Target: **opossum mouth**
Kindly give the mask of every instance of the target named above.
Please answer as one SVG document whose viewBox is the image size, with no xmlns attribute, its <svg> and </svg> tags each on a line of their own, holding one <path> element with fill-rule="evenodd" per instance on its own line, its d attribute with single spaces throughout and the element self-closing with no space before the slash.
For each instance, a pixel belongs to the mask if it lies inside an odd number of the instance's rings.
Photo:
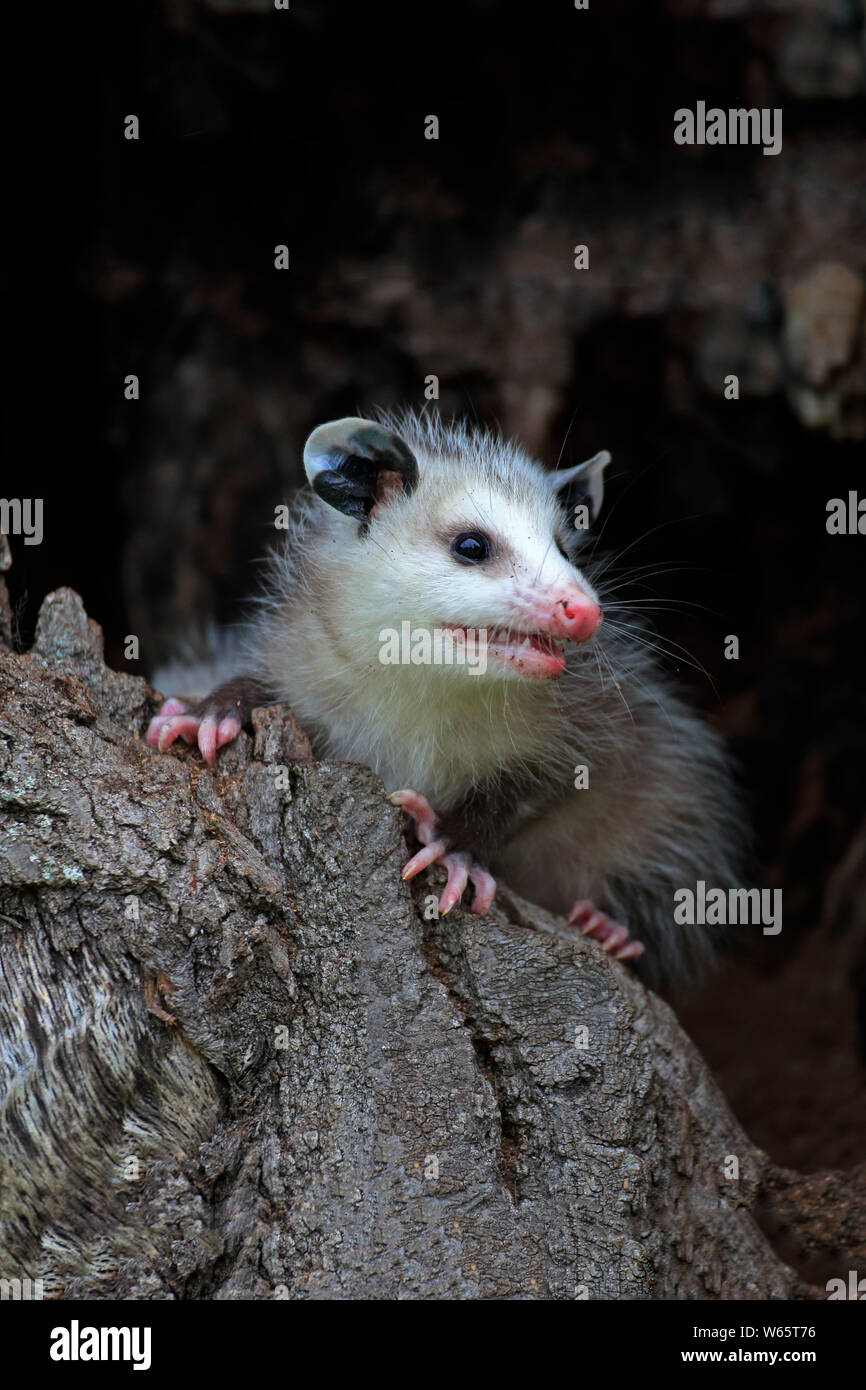
<svg viewBox="0 0 866 1390">
<path fill-rule="evenodd" d="M 478 650 L 484 650 L 489 658 L 498 662 L 520 676 L 535 679 L 551 679 L 559 675 L 566 666 L 566 658 L 562 644 L 546 634 L 538 632 L 523 633 L 507 628 L 487 629 L 485 642 L 479 640 L 480 630 L 462 628 L 454 626 L 452 630 L 462 635 L 464 642 L 468 638 Z"/>
</svg>

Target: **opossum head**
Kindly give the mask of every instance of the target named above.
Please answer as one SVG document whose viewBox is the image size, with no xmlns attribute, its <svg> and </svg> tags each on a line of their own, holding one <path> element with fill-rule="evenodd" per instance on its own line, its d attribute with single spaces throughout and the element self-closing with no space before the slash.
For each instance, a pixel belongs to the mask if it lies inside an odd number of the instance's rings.
<svg viewBox="0 0 866 1390">
<path fill-rule="evenodd" d="M 321 426 L 309 437 L 303 459 L 314 492 L 334 510 L 328 534 L 330 578 L 345 596 L 359 640 L 369 643 L 409 623 L 411 632 L 448 633 L 470 660 L 447 663 L 448 672 L 463 676 L 481 646 L 486 652 L 486 679 L 546 679 L 558 677 L 566 665 L 565 644 L 590 642 L 602 619 L 597 593 L 575 563 L 580 543 L 601 505 L 606 452 L 566 471 L 547 473 L 515 445 L 466 425 L 444 425 L 434 418 L 409 414 L 376 422 L 349 417 Z"/>
</svg>

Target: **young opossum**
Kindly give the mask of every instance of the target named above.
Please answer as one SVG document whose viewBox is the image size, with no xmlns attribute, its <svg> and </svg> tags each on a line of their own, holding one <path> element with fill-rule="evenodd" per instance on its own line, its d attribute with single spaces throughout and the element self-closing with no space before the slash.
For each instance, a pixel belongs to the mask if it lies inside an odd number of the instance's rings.
<svg viewBox="0 0 866 1390">
<path fill-rule="evenodd" d="M 311 487 L 303 490 L 284 551 L 273 559 L 268 592 L 244 636 L 241 674 L 192 706 L 171 698 L 150 725 L 147 741 L 164 751 L 178 737 L 197 744 L 209 764 L 260 703 L 286 701 L 322 756 L 364 762 L 374 769 L 413 822 L 422 847 L 405 866 L 404 879 L 439 861 L 448 870 L 439 910 L 448 911 L 472 885 L 472 911 L 488 910 L 499 874 L 519 893 L 568 919 L 619 959 L 638 959 L 645 946 L 628 935 L 633 926 L 648 943 L 640 972 L 652 981 L 688 979 L 712 956 L 712 928 L 674 924 L 675 891 L 703 881 L 719 888 L 736 882 L 742 825 L 725 754 L 718 739 L 682 702 L 634 632 L 603 628 L 600 588 L 577 562 L 588 532 L 573 519 L 594 521 L 601 505 L 607 452 L 569 470 L 548 473 L 516 445 L 472 427 L 409 412 L 372 421 L 351 417 L 319 426 L 308 439 L 303 458 Z M 412 632 L 449 632 L 468 657 L 485 652 L 486 670 L 463 663 L 384 664 L 384 639 L 408 622 Z"/>
</svg>

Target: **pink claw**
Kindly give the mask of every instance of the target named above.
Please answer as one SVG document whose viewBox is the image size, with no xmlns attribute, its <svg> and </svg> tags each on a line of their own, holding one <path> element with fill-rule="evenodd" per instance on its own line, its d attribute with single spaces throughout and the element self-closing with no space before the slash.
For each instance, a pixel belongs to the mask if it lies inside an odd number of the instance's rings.
<svg viewBox="0 0 866 1390">
<path fill-rule="evenodd" d="M 239 720 L 230 715 L 219 721 L 208 715 L 201 723 L 198 734 L 198 745 L 206 762 L 210 765 L 214 763 L 218 749 L 230 742 L 239 734 L 241 726 Z"/>
<path fill-rule="evenodd" d="M 198 744 L 206 763 L 213 764 L 216 755 L 218 723 L 214 718 L 208 716 L 201 720 L 198 727 Z"/>
<path fill-rule="evenodd" d="M 480 865 L 475 862 L 470 870 L 469 877 L 475 890 L 471 911 L 477 915 L 483 915 L 489 910 L 495 897 L 496 887 L 496 879 Z"/>
<path fill-rule="evenodd" d="M 580 900 L 574 904 L 567 916 L 567 920 L 571 923 L 575 925 L 581 926 L 588 918 L 596 913 L 595 905 L 589 900 Z"/>
<path fill-rule="evenodd" d="M 596 908 L 590 900 L 579 900 L 569 912 L 567 920 L 578 928 L 581 935 L 594 937 L 605 951 L 620 960 L 634 959 L 643 954 L 645 949 L 642 943 L 631 939 L 628 928 L 612 919 Z"/>
<path fill-rule="evenodd" d="M 180 699 L 173 697 L 165 701 L 161 709 L 159 717 L 165 717 L 184 712 L 186 708 Z"/>
<path fill-rule="evenodd" d="M 445 838 L 434 840 L 424 848 L 416 853 L 407 863 L 402 873 L 402 879 L 407 880 L 415 876 L 445 855 L 448 848 L 448 842 Z"/>
<path fill-rule="evenodd" d="M 614 952 L 615 957 L 620 960 L 636 959 L 643 954 L 645 949 L 642 943 L 638 941 L 630 941 L 621 949 Z"/>
<path fill-rule="evenodd" d="M 191 746 L 195 743 L 200 721 L 192 716 L 182 714 L 173 716 L 163 721 L 156 740 L 156 745 L 161 753 L 165 751 L 179 737 Z"/>
<path fill-rule="evenodd" d="M 165 701 L 158 714 L 152 718 L 146 734 L 146 742 L 163 753 L 178 737 L 193 747 L 197 742 L 206 764 L 213 765 L 218 750 L 238 736 L 241 728 L 241 721 L 232 714 L 219 720 L 211 715 L 202 716 L 186 712 L 185 704 L 180 699 L 172 698 Z"/>
<path fill-rule="evenodd" d="M 239 735 L 242 726 L 241 721 L 233 716 L 229 716 L 222 719 L 219 724 L 217 732 L 217 747 L 218 749 L 233 741 Z"/>
<path fill-rule="evenodd" d="M 150 746 L 157 747 L 162 751 L 172 743 L 181 733 L 181 726 L 183 721 L 177 718 L 185 713 L 185 706 L 182 701 L 176 698 L 172 698 L 165 701 L 157 715 L 151 719 L 146 735 L 146 741 Z M 164 732 L 173 727 L 173 734 L 164 742 L 162 741 Z"/>
<path fill-rule="evenodd" d="M 445 915 L 459 902 L 469 880 L 469 872 L 471 865 L 471 860 L 469 855 L 463 852 L 453 852 L 445 855 L 442 862 L 447 869 L 448 875 L 447 881 L 438 905 L 440 914 Z"/>
<path fill-rule="evenodd" d="M 436 834 L 436 815 L 426 798 L 412 789 L 404 789 L 391 794 L 389 799 L 404 810 L 415 823 L 415 834 L 421 844 L 429 844 Z"/>
<path fill-rule="evenodd" d="M 411 857 L 402 872 L 403 880 L 411 879 L 435 862 L 442 862 L 447 870 L 448 877 L 438 906 L 441 914 L 445 915 L 459 902 L 469 882 L 473 884 L 474 894 L 471 911 L 478 915 L 488 912 L 495 895 L 496 883 L 492 875 L 465 852 L 451 849 L 451 839 L 437 834 L 438 818 L 425 797 L 412 789 L 404 789 L 392 793 L 389 798 L 395 804 L 401 807 L 414 823 L 416 837 L 423 847 Z"/>
</svg>

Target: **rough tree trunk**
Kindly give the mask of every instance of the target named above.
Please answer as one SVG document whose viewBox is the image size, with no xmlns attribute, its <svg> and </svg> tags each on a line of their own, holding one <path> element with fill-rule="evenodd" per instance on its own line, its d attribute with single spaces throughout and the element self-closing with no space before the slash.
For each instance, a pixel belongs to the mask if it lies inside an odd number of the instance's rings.
<svg viewBox="0 0 866 1390">
<path fill-rule="evenodd" d="M 0 1002 L 3 1114 L 0 1268 L 7 1277 L 43 1278 L 47 1296 L 112 1298 L 426 1297 L 609 1298 L 807 1297 L 817 1292 L 777 1256 L 755 1217 L 775 1203 L 781 1219 L 812 1252 L 834 1247 L 864 1260 L 853 1176 L 806 1178 L 776 1170 L 742 1133 L 701 1059 L 665 1005 L 595 947 L 563 935 L 552 917 L 509 896 L 483 920 L 457 910 L 444 920 L 424 921 L 425 885 L 412 892 L 399 878 L 406 851 L 399 817 L 366 767 L 316 762 L 287 709 L 256 712 L 254 739 L 243 735 L 209 772 L 196 754 L 157 756 L 141 738 L 156 701 L 144 681 L 104 668 L 101 633 L 70 590 L 47 598 L 31 653 L 0 652 Z"/>
</svg>

